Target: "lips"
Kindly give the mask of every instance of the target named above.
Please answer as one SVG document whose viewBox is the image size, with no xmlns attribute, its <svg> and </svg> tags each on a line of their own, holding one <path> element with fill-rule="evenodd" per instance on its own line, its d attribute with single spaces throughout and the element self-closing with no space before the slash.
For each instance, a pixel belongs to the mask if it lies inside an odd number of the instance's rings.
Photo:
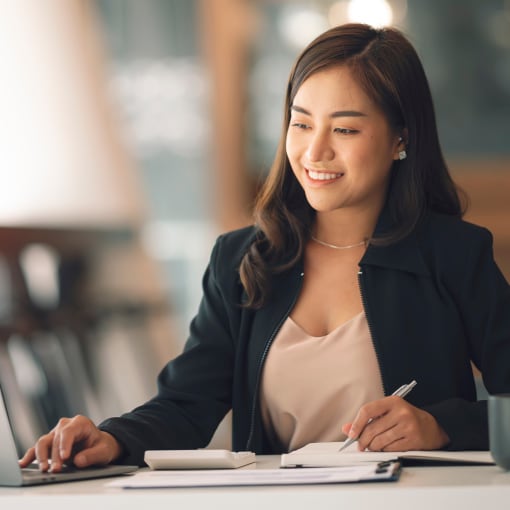
<svg viewBox="0 0 510 510">
<path fill-rule="evenodd" d="M 345 173 L 337 173 L 322 171 L 318 171 L 309 169 L 305 169 L 308 176 L 310 180 L 322 182 L 327 181 L 333 181 L 338 179 L 342 177 Z"/>
</svg>

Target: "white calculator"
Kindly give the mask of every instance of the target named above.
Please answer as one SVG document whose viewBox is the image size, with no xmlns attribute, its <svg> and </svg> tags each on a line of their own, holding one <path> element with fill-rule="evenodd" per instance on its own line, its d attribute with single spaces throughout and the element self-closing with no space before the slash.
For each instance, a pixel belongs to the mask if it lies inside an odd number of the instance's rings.
<svg viewBox="0 0 510 510">
<path fill-rule="evenodd" d="M 255 453 L 247 451 L 235 452 L 223 449 L 197 449 L 195 450 L 146 450 L 144 456 L 144 460 L 149 467 L 154 470 L 189 469 L 221 469 L 238 468 L 255 462 L 256 458 Z"/>
</svg>

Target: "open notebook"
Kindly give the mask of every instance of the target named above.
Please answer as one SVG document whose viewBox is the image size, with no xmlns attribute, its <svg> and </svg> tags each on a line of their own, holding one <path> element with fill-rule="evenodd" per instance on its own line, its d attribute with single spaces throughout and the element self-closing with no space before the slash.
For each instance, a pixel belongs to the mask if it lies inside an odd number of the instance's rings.
<svg viewBox="0 0 510 510">
<path fill-rule="evenodd" d="M 489 451 L 417 451 L 395 452 L 384 452 L 358 451 L 356 442 L 340 452 L 339 450 L 344 442 L 324 442 L 322 443 L 311 443 L 301 448 L 287 454 L 281 454 L 281 467 L 326 467 L 352 465 L 365 462 L 400 460 L 403 465 L 416 465 L 477 464 L 495 464 Z"/>
</svg>

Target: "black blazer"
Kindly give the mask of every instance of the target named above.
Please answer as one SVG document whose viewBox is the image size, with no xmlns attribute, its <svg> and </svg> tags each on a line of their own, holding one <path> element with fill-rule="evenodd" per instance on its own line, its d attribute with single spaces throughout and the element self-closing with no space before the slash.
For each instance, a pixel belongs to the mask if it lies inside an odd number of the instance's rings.
<svg viewBox="0 0 510 510">
<path fill-rule="evenodd" d="M 406 398 L 411 403 L 430 412 L 450 437 L 449 449 L 489 449 L 486 401 L 477 402 L 471 362 L 479 368 L 489 393 L 510 392 L 510 288 L 494 261 L 491 234 L 485 229 L 451 217 L 429 212 L 412 233 L 400 242 L 384 247 L 370 245 L 360 263 L 360 289 L 386 393 L 390 394 L 401 385 L 415 379 L 419 383 Z M 143 464 L 143 452 L 148 449 L 186 449 L 206 446 L 220 421 L 229 409 L 233 408 L 233 450 L 254 450 L 258 453 L 275 453 L 266 437 L 260 414 L 259 395 L 260 378 L 266 354 L 279 328 L 292 309 L 300 290 L 303 273 L 302 264 L 274 277 L 270 299 L 261 310 L 242 308 L 243 292 L 238 273 L 239 262 L 255 236 L 255 227 L 249 227 L 220 236 L 215 244 L 203 281 L 203 297 L 197 314 L 190 325 L 189 337 L 182 354 L 167 364 L 158 377 L 158 395 L 130 413 L 104 421 L 99 427 L 113 434 L 126 449 L 121 462 Z M 384 230 L 384 214 L 375 232 Z"/>
</svg>

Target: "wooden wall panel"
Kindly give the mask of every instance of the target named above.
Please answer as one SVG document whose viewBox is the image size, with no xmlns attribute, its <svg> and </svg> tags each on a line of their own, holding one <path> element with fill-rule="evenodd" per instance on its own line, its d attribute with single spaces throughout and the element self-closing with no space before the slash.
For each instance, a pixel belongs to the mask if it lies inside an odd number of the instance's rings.
<svg viewBox="0 0 510 510">
<path fill-rule="evenodd" d="M 486 227 L 494 234 L 494 246 L 496 259 L 506 277 L 510 282 L 510 160 L 501 160 L 497 161 L 486 161 L 454 162 L 449 164 L 455 180 L 468 196 L 471 203 L 464 219 Z"/>
</svg>

